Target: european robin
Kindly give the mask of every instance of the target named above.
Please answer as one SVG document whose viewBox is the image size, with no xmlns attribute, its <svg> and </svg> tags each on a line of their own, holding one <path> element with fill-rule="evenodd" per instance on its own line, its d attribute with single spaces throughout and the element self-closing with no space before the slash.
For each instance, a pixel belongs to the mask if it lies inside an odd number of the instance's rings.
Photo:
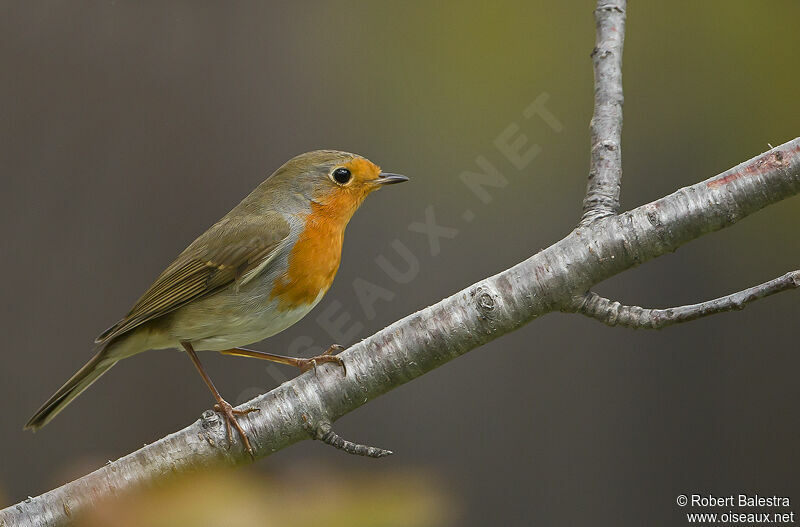
<svg viewBox="0 0 800 527">
<path fill-rule="evenodd" d="M 279 333 L 298 321 L 316 305 L 330 288 L 340 263 L 344 232 L 351 217 L 369 194 L 385 185 L 408 181 L 407 177 L 382 172 L 378 166 L 361 156 L 339 151 L 321 150 L 302 154 L 288 161 L 263 182 L 226 215 L 193 242 L 166 268 L 125 317 L 95 339 L 100 350 L 38 410 L 24 428 L 36 430 L 45 425 L 78 395 L 120 360 L 150 349 L 184 349 L 215 397 L 215 408 L 226 418 L 228 437 L 232 440 L 231 426 L 236 428 L 251 456 L 253 447 L 235 417 L 255 409 L 235 410 L 221 396 L 199 361 L 196 351 L 209 350 L 231 355 L 259 358 L 297 367 L 303 372 L 321 362 L 343 363 L 334 353 L 342 348 L 334 345 L 322 355 L 308 359 L 289 357 L 241 348 Z"/>
</svg>

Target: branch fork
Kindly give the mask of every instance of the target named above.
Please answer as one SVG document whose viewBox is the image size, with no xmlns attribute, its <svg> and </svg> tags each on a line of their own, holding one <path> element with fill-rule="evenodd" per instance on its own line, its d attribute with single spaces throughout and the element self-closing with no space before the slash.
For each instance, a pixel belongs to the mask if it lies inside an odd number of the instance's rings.
<svg viewBox="0 0 800 527">
<path fill-rule="evenodd" d="M 596 45 L 591 54 L 595 77 L 595 100 L 594 113 L 590 124 L 592 141 L 590 171 L 582 218 L 578 226 L 586 226 L 600 219 L 618 215 L 622 172 L 621 159 L 621 143 L 623 94 L 621 69 L 626 11 L 626 0 L 607 1 L 599 0 L 595 13 L 597 35 Z M 580 313 L 609 325 L 640 329 L 657 329 L 727 311 L 743 309 L 748 303 L 775 293 L 798 287 L 799 271 L 794 271 L 773 280 L 727 296 L 701 303 L 664 309 L 652 309 L 629 305 L 605 298 L 591 291 L 575 297 L 563 310 Z M 782 151 L 776 151 L 773 156 L 778 164 L 782 161 Z M 648 218 L 652 223 L 657 217 L 652 213 Z M 730 181 L 722 178 L 722 184 Z M 738 176 L 730 175 L 731 180 Z"/>
</svg>

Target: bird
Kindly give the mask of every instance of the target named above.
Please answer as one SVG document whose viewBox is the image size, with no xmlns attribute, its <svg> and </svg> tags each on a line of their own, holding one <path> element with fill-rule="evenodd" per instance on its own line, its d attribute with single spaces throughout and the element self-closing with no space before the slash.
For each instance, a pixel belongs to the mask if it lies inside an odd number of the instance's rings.
<svg viewBox="0 0 800 527">
<path fill-rule="evenodd" d="M 213 351 L 228 355 L 257 358 L 297 367 L 303 372 L 326 362 L 338 363 L 346 376 L 345 364 L 337 354 L 343 346 L 333 345 L 320 355 L 310 358 L 298 358 L 252 350 L 244 347 L 281 332 L 299 321 L 321 300 L 331 286 L 340 264 L 345 228 L 355 212 L 369 194 L 388 185 L 409 181 L 404 175 L 382 172 L 379 166 L 360 155 L 334 150 L 317 150 L 298 155 L 285 163 L 260 184 L 226 215 L 197 238 L 162 272 L 123 318 L 96 338 L 96 354 L 44 403 L 25 425 L 25 429 L 38 430 L 49 422 L 82 392 L 119 361 L 150 349 L 176 349 L 187 354 L 215 399 L 214 407 L 225 419 L 229 444 L 233 443 L 232 427 L 236 429 L 248 453 L 253 456 L 252 445 L 236 417 L 258 409 L 235 409 L 222 397 L 200 362 L 197 351 Z"/>
</svg>

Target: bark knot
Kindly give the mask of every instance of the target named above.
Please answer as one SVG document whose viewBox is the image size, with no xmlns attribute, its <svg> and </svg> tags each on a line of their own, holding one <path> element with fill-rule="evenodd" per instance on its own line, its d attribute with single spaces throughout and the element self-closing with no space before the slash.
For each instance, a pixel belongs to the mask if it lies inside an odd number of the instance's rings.
<svg viewBox="0 0 800 527">
<path fill-rule="evenodd" d="M 216 426 L 219 422 L 219 417 L 217 413 L 210 409 L 203 412 L 201 416 L 201 425 L 203 429 L 208 429 Z"/>
<path fill-rule="evenodd" d="M 471 295 L 475 301 L 476 306 L 478 310 L 482 315 L 486 316 L 494 310 L 496 306 L 496 300 L 490 290 L 484 286 L 479 286 L 472 291 Z"/>
</svg>

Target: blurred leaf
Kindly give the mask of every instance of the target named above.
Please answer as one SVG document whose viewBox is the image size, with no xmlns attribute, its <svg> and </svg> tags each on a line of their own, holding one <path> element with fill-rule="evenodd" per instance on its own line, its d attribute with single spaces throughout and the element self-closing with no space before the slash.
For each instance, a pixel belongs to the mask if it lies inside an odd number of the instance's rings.
<svg viewBox="0 0 800 527">
<path fill-rule="evenodd" d="M 385 473 L 378 476 L 353 473 L 332 473 L 313 468 L 281 477 L 266 477 L 247 470 L 224 470 L 172 478 L 157 487 L 100 503 L 77 523 L 83 527 L 98 527 L 111 525 L 122 527 L 222 526 L 229 527 L 296 527 L 316 525 L 331 527 L 431 527 L 449 524 L 453 516 L 452 504 L 439 485 L 425 473 L 409 471 Z"/>
</svg>

